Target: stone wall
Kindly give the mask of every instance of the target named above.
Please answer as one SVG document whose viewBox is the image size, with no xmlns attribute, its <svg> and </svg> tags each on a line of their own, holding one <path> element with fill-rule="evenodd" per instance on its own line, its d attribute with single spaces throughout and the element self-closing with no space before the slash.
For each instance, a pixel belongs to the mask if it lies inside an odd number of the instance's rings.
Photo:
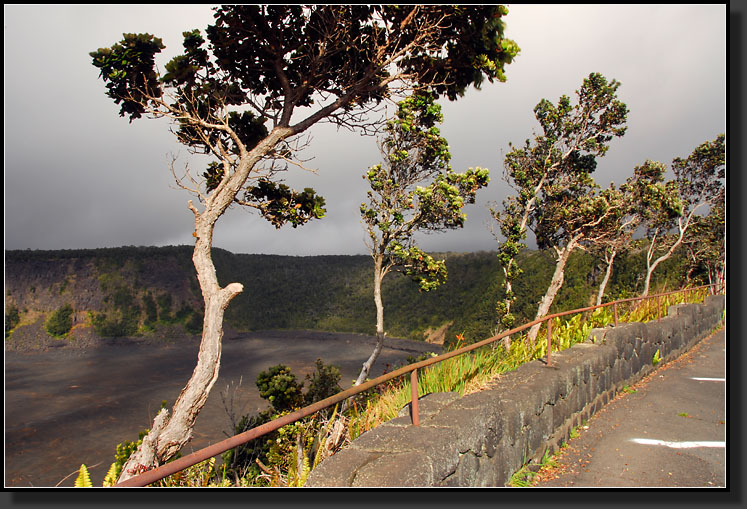
<svg viewBox="0 0 747 509">
<path fill-rule="evenodd" d="M 538 462 L 548 448 L 554 451 L 568 438 L 571 430 L 606 404 L 621 388 L 638 380 L 653 370 L 653 356 L 658 349 L 664 362 L 675 358 L 706 336 L 720 323 L 725 307 L 725 296 L 708 297 L 705 303 L 671 306 L 666 317 L 654 322 L 622 324 L 618 326 L 592 330 L 588 341 L 552 355 L 552 367 L 537 359 L 499 377 L 486 390 L 461 397 L 455 393 L 428 394 L 419 399 L 420 427 L 412 427 L 408 404 L 398 417 L 360 436 L 344 450 L 322 462 L 310 475 L 306 486 L 428 486 L 505 486 L 512 474 L 528 462 Z"/>
</svg>

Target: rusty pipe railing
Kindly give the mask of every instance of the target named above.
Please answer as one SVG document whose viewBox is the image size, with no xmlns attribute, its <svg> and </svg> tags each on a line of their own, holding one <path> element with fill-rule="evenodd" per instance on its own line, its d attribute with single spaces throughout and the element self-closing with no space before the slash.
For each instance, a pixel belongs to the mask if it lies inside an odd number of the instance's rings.
<svg viewBox="0 0 747 509">
<path fill-rule="evenodd" d="M 615 325 L 618 325 L 618 304 L 657 297 L 658 303 L 658 319 L 661 318 L 660 297 L 674 294 L 710 288 L 712 294 L 719 294 L 725 287 L 711 284 L 694 288 L 684 289 L 653 295 L 623 299 L 603 304 L 556 313 L 545 316 L 486 339 L 422 361 L 411 364 L 336 394 L 318 402 L 295 411 L 217 443 L 120 482 L 115 487 L 142 487 L 158 481 L 168 476 L 274 431 L 294 422 L 393 379 L 410 373 L 411 385 L 411 411 L 413 425 L 419 426 L 417 370 L 472 351 L 544 322 L 548 323 L 546 366 L 551 366 L 551 351 L 552 319 L 612 306 L 614 310 Z"/>
</svg>

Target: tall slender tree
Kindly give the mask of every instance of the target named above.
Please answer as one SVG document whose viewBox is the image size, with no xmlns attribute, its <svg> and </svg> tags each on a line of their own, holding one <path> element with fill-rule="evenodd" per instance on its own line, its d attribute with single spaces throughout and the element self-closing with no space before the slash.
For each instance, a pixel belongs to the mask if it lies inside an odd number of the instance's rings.
<svg viewBox="0 0 747 509">
<path fill-rule="evenodd" d="M 542 129 L 541 133 L 535 134 L 533 142 L 527 139 L 523 146 L 514 148 L 506 156 L 504 162 L 504 178 L 517 193 L 504 200 L 502 209 L 491 207 L 491 214 L 498 224 L 504 240 L 499 245 L 499 257 L 505 277 L 504 297 L 497 307 L 502 326 L 508 330 L 516 320 L 510 310 L 515 297 L 511 285 L 520 273 L 515 258 L 522 247 L 528 230 L 537 228 L 548 199 L 561 199 L 564 189 L 578 195 L 582 187 L 591 185 L 590 175 L 596 167 L 596 158 L 605 155 L 612 139 L 624 135 L 627 110 L 626 105 L 617 99 L 617 90 L 620 85 L 616 80 L 609 81 L 599 73 L 591 73 L 576 93 L 578 102 L 573 106 L 569 97 L 562 95 L 556 105 L 545 99 L 541 100 L 534 109 L 534 114 Z M 568 239 L 571 250 L 577 247 L 578 240 Z M 538 314 L 549 305 L 546 298 Z M 553 287 L 561 280 L 554 277 Z"/>
<path fill-rule="evenodd" d="M 368 245 L 374 264 L 374 298 L 377 319 L 376 328 L 377 342 L 372 353 L 363 365 L 355 385 L 363 384 L 385 343 L 384 312 L 382 293 L 382 283 L 385 276 L 392 271 L 400 271 L 417 281 L 421 291 L 431 291 L 447 280 L 447 272 L 444 260 L 436 260 L 417 246 L 415 235 L 419 232 L 434 232 L 463 227 L 466 217 L 462 210 L 465 204 L 474 203 L 476 191 L 487 185 L 489 180 L 488 169 L 472 168 L 463 173 L 454 173 L 449 164 L 450 156 L 448 144 L 436 125 L 444 120 L 440 109 L 432 93 L 418 93 L 400 102 L 396 116 L 387 123 L 385 136 L 380 148 L 385 162 L 371 167 L 364 176 L 372 189 L 367 193 L 368 202 L 361 205 L 360 209 L 369 239 Z"/>
<path fill-rule="evenodd" d="M 243 287 L 238 281 L 220 286 L 210 254 L 215 224 L 231 205 L 251 206 L 276 226 L 289 223 L 295 226 L 323 215 L 323 202 L 310 190 L 296 193 L 278 182 L 277 172 L 297 160 L 298 136 L 323 120 L 364 132 L 375 131 L 378 124 L 368 114 L 383 102 L 421 89 L 456 100 L 471 85 L 505 80 L 504 68 L 518 53 L 517 45 L 504 37 L 505 6 L 495 6 L 237 5 L 215 8 L 215 23 L 206 28 L 209 45 L 198 30 L 184 32 L 184 52 L 168 61 L 164 75 L 155 66 L 155 56 L 165 48 L 161 40 L 149 34 L 124 34 L 123 41 L 90 54 L 110 97 L 120 108 L 120 115 L 133 120 L 143 117 L 167 117 L 174 122 L 177 139 L 194 151 L 212 155 L 215 160 L 200 177 L 189 172 L 177 182 L 200 202 L 187 204 L 195 220 L 193 259 L 205 304 L 202 338 L 196 369 L 170 412 L 164 408 L 156 417 L 146 438 L 122 469 L 121 480 L 169 460 L 189 440 L 196 419 L 219 375 L 224 310 Z"/>
</svg>

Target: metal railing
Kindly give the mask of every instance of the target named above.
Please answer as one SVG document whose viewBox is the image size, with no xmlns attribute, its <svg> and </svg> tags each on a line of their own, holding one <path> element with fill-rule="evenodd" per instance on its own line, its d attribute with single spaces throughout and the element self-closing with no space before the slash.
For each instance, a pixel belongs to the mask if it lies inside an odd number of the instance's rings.
<svg viewBox="0 0 747 509">
<path fill-rule="evenodd" d="M 429 366 L 472 351 L 528 329 L 535 325 L 547 322 L 547 356 L 546 365 L 551 367 L 552 335 L 552 319 L 612 306 L 614 315 L 614 324 L 619 325 L 618 308 L 620 304 L 656 298 L 658 311 L 657 320 L 662 318 L 661 302 L 663 297 L 684 292 L 684 302 L 688 302 L 688 295 L 709 288 L 711 295 L 719 294 L 725 290 L 724 286 L 711 284 L 701 286 L 640 297 L 628 298 L 588 307 L 548 315 L 486 339 L 419 362 L 413 363 L 344 391 L 217 443 L 130 478 L 115 485 L 117 487 L 143 487 L 267 434 L 379 385 L 409 373 L 411 382 L 411 413 L 413 426 L 419 426 L 417 371 Z"/>
</svg>

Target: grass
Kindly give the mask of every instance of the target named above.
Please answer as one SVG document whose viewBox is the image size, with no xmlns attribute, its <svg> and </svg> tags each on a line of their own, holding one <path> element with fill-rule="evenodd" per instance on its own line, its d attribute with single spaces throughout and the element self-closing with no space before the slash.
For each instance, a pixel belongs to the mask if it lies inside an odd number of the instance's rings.
<svg viewBox="0 0 747 509">
<path fill-rule="evenodd" d="M 549 469 L 558 467 L 557 456 L 552 454 L 551 455 L 550 448 L 546 449 L 540 464 L 536 467 L 537 471 L 532 470 L 525 460 L 525 463 L 523 467 L 512 475 L 510 480 L 507 486 L 514 487 L 532 487 L 534 479 L 543 469 Z"/>
</svg>

